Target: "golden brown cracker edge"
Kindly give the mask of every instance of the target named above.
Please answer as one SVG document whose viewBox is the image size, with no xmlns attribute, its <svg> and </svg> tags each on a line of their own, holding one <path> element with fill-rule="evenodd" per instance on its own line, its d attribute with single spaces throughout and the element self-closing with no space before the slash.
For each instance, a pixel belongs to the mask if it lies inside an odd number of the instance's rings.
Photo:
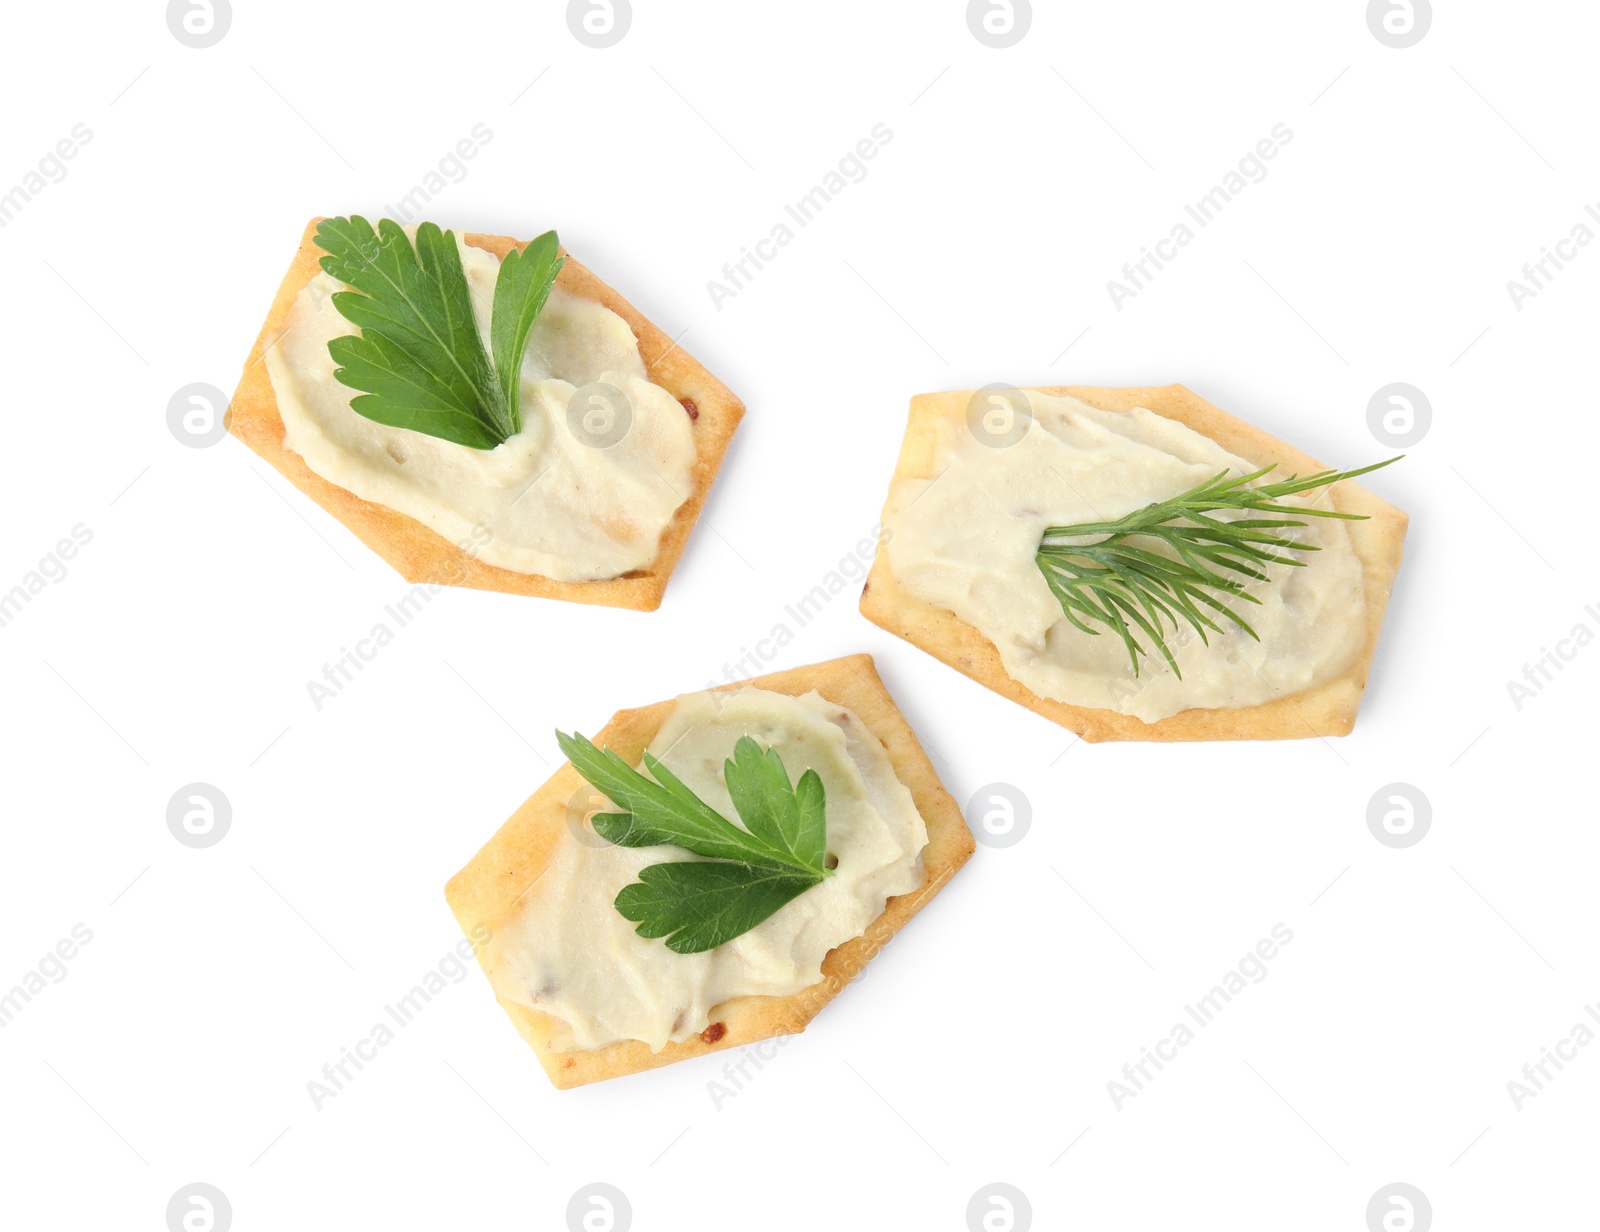
<svg viewBox="0 0 1600 1232">
<path fill-rule="evenodd" d="M 923 854 L 926 877 L 920 890 L 890 898 L 882 914 L 859 936 L 830 951 L 822 962 L 823 980 L 791 996 L 743 996 L 716 1006 L 706 1031 L 653 1052 L 643 1041 L 624 1041 L 593 1051 L 554 1052 L 548 1045 L 560 1024 L 549 1015 L 500 998 L 500 1004 L 535 1053 L 555 1086 L 563 1089 L 655 1068 L 689 1058 L 800 1031 L 831 1001 L 968 860 L 975 844 L 957 802 L 945 790 L 918 739 L 880 680 L 870 655 L 859 654 L 719 687 L 718 692 L 753 687 L 799 696 L 814 690 L 827 700 L 852 710 L 885 747 L 898 778 L 910 791 L 929 835 Z M 569 763 L 564 763 L 446 885 L 446 897 L 465 935 L 477 938 L 500 929 L 513 913 L 517 901 L 540 875 L 568 831 L 567 806 L 584 782 Z M 676 699 L 618 712 L 592 739 L 635 765 L 673 708 Z M 488 975 L 487 961 L 480 947 L 479 961 Z"/>
<path fill-rule="evenodd" d="M 733 393 L 607 284 L 568 254 L 556 283 L 571 292 L 598 301 L 625 319 L 637 337 L 649 379 L 695 407 L 694 432 L 696 459 L 690 493 L 663 532 L 656 557 L 648 568 L 605 581 L 565 582 L 492 566 L 405 514 L 362 499 L 315 474 L 298 455 L 284 447 L 284 427 L 263 355 L 280 336 L 294 299 L 320 270 L 315 233 L 321 217 L 310 221 L 251 352 L 225 418 L 229 430 L 294 485 L 335 517 L 410 582 L 457 586 L 641 610 L 657 609 L 745 409 Z M 465 232 L 464 242 L 500 256 L 528 241 Z"/>
<path fill-rule="evenodd" d="M 860 610 L 870 620 L 987 687 L 1092 742 L 1112 740 L 1170 741 L 1290 739 L 1348 734 L 1354 724 L 1402 554 L 1408 515 L 1349 479 L 1329 488 L 1336 509 L 1366 515 L 1369 520 L 1345 522 L 1362 568 L 1367 601 L 1367 640 L 1348 671 L 1314 688 L 1250 707 L 1193 709 L 1150 723 L 1112 710 L 1078 706 L 1041 697 L 1007 674 L 996 647 L 973 626 L 904 590 L 890 572 L 886 537 L 880 544 L 861 597 Z M 1270 464 L 1303 474 L 1328 468 L 1298 449 L 1216 407 L 1180 384 L 1158 387 L 1033 387 L 1033 392 L 1077 398 L 1104 411 L 1122 412 L 1142 407 L 1186 426 L 1260 467 Z M 893 479 L 927 477 L 932 473 L 935 425 L 948 415 L 964 415 L 973 390 L 915 395 Z M 896 508 L 893 482 L 880 519 L 887 526 Z"/>
</svg>

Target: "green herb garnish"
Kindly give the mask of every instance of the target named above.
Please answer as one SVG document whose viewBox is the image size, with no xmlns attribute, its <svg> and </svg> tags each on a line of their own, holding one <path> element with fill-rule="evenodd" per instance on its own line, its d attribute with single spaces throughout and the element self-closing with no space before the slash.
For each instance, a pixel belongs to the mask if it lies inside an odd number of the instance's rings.
<svg viewBox="0 0 1600 1232">
<path fill-rule="evenodd" d="M 532 323 L 546 302 L 562 263 L 554 230 L 502 259 L 495 286 L 491 319 L 492 364 L 474 318 L 466 276 L 453 233 L 426 222 L 418 228 L 415 249 L 401 226 L 390 219 L 380 220 L 376 232 L 366 218 L 356 217 L 323 219 L 314 238 L 326 254 L 319 263 L 324 271 L 354 289 L 333 294 L 334 307 L 361 332 L 331 340 L 328 351 L 338 365 L 336 380 L 362 393 L 350 403 L 360 415 L 387 425 L 416 431 L 477 449 L 491 449 L 521 430 L 519 399 L 521 365 Z"/>
<path fill-rule="evenodd" d="M 1134 631 L 1143 631 L 1181 680 L 1181 672 L 1164 636 L 1167 624 L 1175 634 L 1185 622 L 1208 644 L 1208 631 L 1223 632 L 1210 613 L 1221 614 L 1259 641 L 1253 628 L 1216 594 L 1259 603 L 1245 588 L 1252 581 L 1266 581 L 1266 564 L 1302 566 L 1305 562 L 1285 553 L 1320 550 L 1273 532 L 1305 526 L 1300 516 L 1364 521 L 1365 515 L 1276 503 L 1279 498 L 1366 474 L 1400 459 L 1392 459 L 1348 472 L 1331 471 L 1250 487 L 1275 467 L 1232 478 L 1225 472 L 1169 500 L 1154 503 L 1114 521 L 1050 527 L 1045 532 L 1035 560 L 1068 620 L 1084 633 L 1099 634 L 1086 621 L 1111 627 L 1125 643 L 1137 677 L 1145 649 Z M 1229 519 L 1207 516 L 1220 509 L 1280 516 Z"/>
<path fill-rule="evenodd" d="M 826 866 L 824 788 L 815 770 L 807 770 L 793 787 L 778 753 L 742 736 L 725 765 L 725 782 L 743 826 L 735 825 L 702 800 L 648 752 L 642 759 L 651 779 L 628 765 L 615 751 L 599 749 L 582 735 L 556 733 L 561 749 L 582 776 L 624 812 L 594 815 L 593 829 L 607 841 L 628 848 L 672 843 L 705 859 L 657 863 L 643 868 L 638 881 L 622 888 L 615 901 L 616 909 L 646 938 L 665 938 L 668 948 L 684 954 L 710 950 L 754 928 L 799 895 L 833 874 Z"/>
</svg>

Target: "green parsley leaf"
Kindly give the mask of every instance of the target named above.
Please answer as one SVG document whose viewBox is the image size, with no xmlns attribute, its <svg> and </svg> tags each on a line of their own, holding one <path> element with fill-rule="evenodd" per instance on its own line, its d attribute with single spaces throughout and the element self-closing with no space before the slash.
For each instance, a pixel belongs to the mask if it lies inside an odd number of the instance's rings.
<svg viewBox="0 0 1600 1232">
<path fill-rule="evenodd" d="M 808 769 L 793 786 L 779 755 L 745 735 L 735 743 L 734 757 L 725 761 L 725 780 L 743 827 L 734 824 L 704 802 L 652 755 L 643 755 L 648 778 L 612 751 L 599 749 L 580 734 L 556 733 L 561 749 L 582 776 L 624 812 L 595 815 L 593 827 L 606 841 L 629 847 L 675 844 L 704 859 L 653 864 L 641 870 L 639 881 L 624 887 L 614 902 L 621 916 L 636 923 L 639 936 L 664 939 L 675 953 L 697 953 L 717 947 L 757 926 L 786 904 L 832 875 L 826 863 L 825 794 L 819 775 Z"/>
<path fill-rule="evenodd" d="M 558 254 L 559 242 L 553 229 L 529 242 L 524 250 L 512 249 L 502 261 L 497 276 L 491 313 L 491 341 L 497 377 L 513 422 L 520 431 L 521 421 L 519 406 L 522 362 L 531 328 L 538 314 L 544 307 L 564 260 Z"/>
<path fill-rule="evenodd" d="M 561 265 L 553 230 L 529 243 L 527 253 L 509 253 L 497 275 L 491 320 L 492 364 L 472 311 L 471 296 L 454 234 L 427 222 L 418 227 L 415 247 L 398 223 L 384 218 L 375 230 L 365 218 L 328 218 L 319 224 L 315 239 L 325 253 L 320 267 L 353 289 L 333 294 L 334 307 L 361 332 L 331 340 L 328 351 L 338 365 L 334 378 L 361 393 L 350 405 L 361 415 L 381 423 L 424 433 L 477 449 L 491 449 L 521 430 L 519 399 L 520 367 L 533 321 L 545 303 Z"/>
<path fill-rule="evenodd" d="M 822 876 L 784 873 L 719 861 L 684 861 L 653 864 L 641 870 L 639 881 L 624 887 L 614 902 L 623 918 L 636 922 L 638 935 L 648 938 L 666 938 L 667 947 L 680 954 L 708 951 L 749 931 L 805 891 L 821 883 Z"/>
</svg>

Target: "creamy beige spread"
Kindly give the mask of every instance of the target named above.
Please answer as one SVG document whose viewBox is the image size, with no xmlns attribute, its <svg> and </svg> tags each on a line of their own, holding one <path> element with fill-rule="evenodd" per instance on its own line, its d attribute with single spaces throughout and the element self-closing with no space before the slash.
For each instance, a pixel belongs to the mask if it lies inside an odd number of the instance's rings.
<svg viewBox="0 0 1600 1232">
<path fill-rule="evenodd" d="M 358 496 L 406 514 L 455 542 L 473 541 L 478 556 L 491 565 L 565 581 L 605 580 L 649 565 L 657 553 L 661 534 L 690 491 L 696 454 L 690 416 L 668 391 L 649 382 L 633 331 L 620 316 L 598 303 L 555 287 L 533 327 L 523 364 L 520 401 L 523 431 L 491 450 L 479 450 L 367 419 L 350 408 L 355 391 L 337 382 L 327 343 L 356 330 L 333 305 L 330 294 L 346 287 L 320 272 L 293 302 L 283 335 L 266 352 L 267 368 L 286 430 L 285 443 L 318 475 Z M 490 314 L 499 258 L 458 238 L 479 327 L 488 348 Z M 575 390 L 596 383 L 622 391 L 627 409 L 586 397 L 569 413 Z"/>
<path fill-rule="evenodd" d="M 613 906 L 617 894 L 648 864 L 699 857 L 673 846 L 626 848 L 607 844 L 595 834 L 587 817 L 612 808 L 602 795 L 583 792 L 569 808 L 569 823 L 545 872 L 520 900 L 516 917 L 498 929 L 485 962 L 499 997 L 553 1015 L 562 1024 L 551 1044 L 557 1050 L 592 1050 L 620 1040 L 643 1040 L 654 1050 L 707 1029 L 715 1006 L 737 996 L 794 994 L 822 980 L 821 962 L 829 950 L 865 932 L 890 898 L 922 886 L 926 826 L 882 745 L 854 713 L 811 692 L 799 698 L 747 687 L 732 693 L 682 696 L 650 745 L 650 751 L 697 794 L 731 821 L 738 819 L 723 781 L 723 766 L 741 735 L 777 750 L 793 783 L 813 768 L 824 784 L 828 857 L 838 862 L 833 876 L 794 899 L 760 925 L 716 949 L 697 954 L 675 954 L 662 940 L 641 938 Z"/>
<path fill-rule="evenodd" d="M 1148 651 L 1136 678 L 1125 645 L 1111 629 L 1088 635 L 1068 623 L 1034 559 L 1047 527 L 1112 520 L 1178 494 L 1226 470 L 1242 474 L 1258 469 L 1199 433 L 1150 411 L 1105 412 L 1072 398 L 1025 392 L 1033 416 L 1021 438 L 1003 448 L 986 444 L 955 414 L 940 421 L 931 479 L 897 478 L 890 500 L 888 559 L 894 578 L 912 594 L 949 611 L 976 628 L 997 647 L 1007 673 L 1041 697 L 1083 706 L 1110 709 L 1152 722 L 1187 709 L 1250 706 L 1315 686 L 1343 672 L 1365 644 L 1366 618 L 1362 569 L 1342 521 L 1311 517 L 1304 530 L 1286 532 L 1321 550 L 1303 554 L 1304 567 L 1272 566 L 1268 582 L 1249 587 L 1260 603 L 1230 601 L 1261 637 L 1259 642 L 1220 617 L 1225 634 L 1210 633 L 1209 646 L 1186 625 L 1165 635 L 1183 674 L 1180 680 L 1142 633 L 1137 636 Z M 1329 507 L 1325 488 L 1287 501 Z"/>
</svg>

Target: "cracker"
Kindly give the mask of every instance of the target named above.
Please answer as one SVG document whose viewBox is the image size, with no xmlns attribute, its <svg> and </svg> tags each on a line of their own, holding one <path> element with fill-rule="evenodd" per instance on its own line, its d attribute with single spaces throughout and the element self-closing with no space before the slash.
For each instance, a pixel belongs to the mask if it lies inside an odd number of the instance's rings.
<svg viewBox="0 0 1600 1232">
<path fill-rule="evenodd" d="M 501 1006 L 530 1045 L 556 1087 L 564 1089 L 800 1031 L 831 1001 L 966 862 L 975 846 L 958 804 L 944 789 L 916 737 L 885 688 L 869 655 L 863 653 L 722 687 L 718 692 L 754 687 L 799 697 L 814 689 L 825 699 L 851 709 L 884 745 L 898 779 L 908 788 L 929 835 L 923 854 L 925 880 L 920 890 L 888 899 L 885 909 L 862 934 L 829 951 L 822 964 L 823 980 L 793 995 L 736 997 L 713 1008 L 710 1026 L 703 1033 L 653 1051 L 642 1041 L 620 1041 L 597 1050 L 556 1052 L 548 1044 L 562 1025 L 555 1017 L 501 998 Z M 572 842 L 567 807 L 585 782 L 568 762 L 528 799 L 446 887 L 446 896 L 463 931 L 470 936 L 483 927 L 497 933 L 512 916 L 518 900 L 549 865 L 561 841 Z M 619 711 L 593 739 L 635 765 L 675 705 L 671 700 L 637 709 Z M 488 951 L 479 951 L 487 975 Z"/>
<path fill-rule="evenodd" d="M 625 319 L 637 337 L 649 380 L 697 407 L 694 429 L 696 456 L 690 492 L 663 532 L 656 557 L 649 566 L 614 579 L 585 582 L 561 581 L 489 565 L 409 516 L 361 498 L 313 473 L 300 456 L 284 447 L 284 427 L 264 360 L 265 351 L 280 337 L 294 299 L 319 271 L 321 251 L 313 239 L 320 219 L 311 220 L 249 356 L 225 420 L 230 431 L 395 568 L 409 582 L 429 582 L 642 610 L 656 610 L 745 408 L 740 400 L 608 285 L 567 254 L 556 284 L 573 293 L 599 302 Z M 505 237 L 467 233 L 464 242 L 501 256 L 525 243 Z"/>
<path fill-rule="evenodd" d="M 1402 553 L 1408 516 L 1349 479 L 1328 488 L 1335 509 L 1366 515 L 1369 520 L 1344 522 L 1362 566 L 1367 608 L 1367 641 L 1346 672 L 1315 687 L 1254 706 L 1187 710 L 1152 723 L 1108 709 L 1078 706 L 1041 697 L 1007 674 L 997 648 L 978 630 L 949 611 L 918 598 L 899 585 L 890 570 L 886 542 L 881 542 L 862 594 L 860 610 L 869 619 L 996 692 L 1073 731 L 1087 741 L 1118 740 L 1161 741 L 1287 739 L 1349 734 L 1353 727 Z M 1269 434 L 1230 415 L 1180 385 L 1135 388 L 1041 387 L 1033 392 L 1076 398 L 1104 411 L 1121 412 L 1142 407 L 1187 426 L 1256 466 L 1275 464 L 1287 473 L 1308 474 L 1328 467 Z M 972 390 L 914 396 L 894 478 L 932 478 L 937 424 L 948 416 L 965 416 Z M 892 487 L 881 520 L 887 525 L 899 506 Z"/>
</svg>

